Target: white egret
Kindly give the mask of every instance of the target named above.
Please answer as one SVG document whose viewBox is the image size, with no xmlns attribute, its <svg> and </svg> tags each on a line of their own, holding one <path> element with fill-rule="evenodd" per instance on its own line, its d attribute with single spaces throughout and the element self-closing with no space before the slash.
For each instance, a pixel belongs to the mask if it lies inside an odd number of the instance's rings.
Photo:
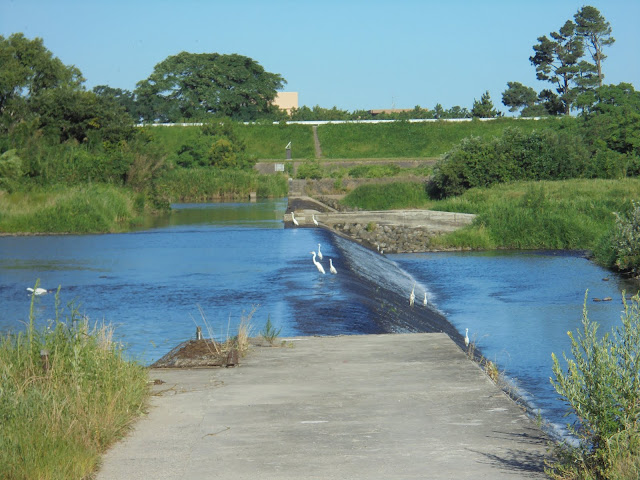
<svg viewBox="0 0 640 480">
<path fill-rule="evenodd" d="M 318 226 L 319 225 L 317 220 L 316 219 L 314 214 L 312 214 L 312 218 L 313 222 L 315 225 L 316 226 Z"/>
<path fill-rule="evenodd" d="M 333 274 L 337 274 L 337 270 L 335 268 L 332 263 L 332 259 L 330 257 L 330 272 Z"/>
<path fill-rule="evenodd" d="M 313 252 L 309 252 L 313 255 L 313 262 L 317 268 L 320 273 L 324 274 L 326 273 L 323 267 L 320 263 L 316 261 L 316 253 L 315 251 L 311 251 Z"/>
<path fill-rule="evenodd" d="M 38 295 L 42 295 L 48 293 L 48 290 L 41 288 L 40 289 L 39 287 L 34 290 L 33 288 L 27 288 L 27 292 L 28 291 L 33 294 Z"/>
<path fill-rule="evenodd" d="M 466 328 L 465 331 L 465 339 L 464 337 L 465 346 L 468 347 L 469 345 L 468 328 Z"/>
<path fill-rule="evenodd" d="M 412 306 L 414 305 L 415 297 L 415 283 L 414 285 L 411 292 L 409 299 L 409 305 Z"/>
<path fill-rule="evenodd" d="M 425 306 L 427 306 L 428 302 L 427 295 L 425 291 L 424 295 L 423 304 Z"/>
<path fill-rule="evenodd" d="M 296 220 L 294 216 L 294 212 L 292 211 L 291 213 L 292 221 L 294 224 L 294 225 L 298 226 L 299 224 L 297 220 Z"/>
<path fill-rule="evenodd" d="M 323 256 L 320 249 L 321 248 L 321 244 L 318 244 L 318 257 L 321 261 L 323 258 Z"/>
</svg>

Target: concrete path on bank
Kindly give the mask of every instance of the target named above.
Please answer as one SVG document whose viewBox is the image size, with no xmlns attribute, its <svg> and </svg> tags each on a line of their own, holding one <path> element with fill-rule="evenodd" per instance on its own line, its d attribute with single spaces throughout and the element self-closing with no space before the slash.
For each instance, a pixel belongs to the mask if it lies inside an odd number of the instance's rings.
<svg viewBox="0 0 640 480">
<path fill-rule="evenodd" d="M 525 412 L 505 394 L 444 334 L 392 334 L 380 335 L 294 338 L 283 347 L 254 347 L 237 368 L 219 369 L 150 370 L 150 380 L 161 379 L 167 383 L 155 386 L 149 415 L 137 422 L 130 434 L 107 453 L 97 480 L 136 479 L 490 479 L 546 478 L 542 471 L 547 439 Z"/>
</svg>

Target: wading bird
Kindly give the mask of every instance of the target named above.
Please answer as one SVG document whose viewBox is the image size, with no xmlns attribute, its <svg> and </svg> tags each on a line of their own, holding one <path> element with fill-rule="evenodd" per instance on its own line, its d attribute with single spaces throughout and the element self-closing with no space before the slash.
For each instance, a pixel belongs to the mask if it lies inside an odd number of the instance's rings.
<svg viewBox="0 0 640 480">
<path fill-rule="evenodd" d="M 321 244 L 318 244 L 318 257 L 321 261 L 323 258 L 323 256 L 320 249 L 321 248 Z"/>
<path fill-rule="evenodd" d="M 409 305 L 412 306 L 414 305 L 415 297 L 415 283 L 414 285 L 411 292 L 409 299 Z"/>
<path fill-rule="evenodd" d="M 332 263 L 332 259 L 330 259 L 330 272 L 333 274 L 337 274 L 337 270 L 335 268 Z"/>
<path fill-rule="evenodd" d="M 314 214 L 312 214 L 312 218 L 313 222 L 315 225 L 316 226 L 318 226 L 319 225 L 317 220 L 316 219 Z"/>
<path fill-rule="evenodd" d="M 427 306 L 428 303 L 426 291 L 424 294 L 423 305 L 426 306 Z"/>
<path fill-rule="evenodd" d="M 291 213 L 292 221 L 296 227 L 297 226 L 299 225 L 299 224 L 297 220 L 296 220 L 294 216 L 294 212 L 292 211 Z"/>
<path fill-rule="evenodd" d="M 465 331 L 465 339 L 464 337 L 465 346 L 468 347 L 469 345 L 468 328 L 466 328 Z"/>
<path fill-rule="evenodd" d="M 309 252 L 313 255 L 313 262 L 317 268 L 320 273 L 325 274 L 325 271 L 323 267 L 320 263 L 316 261 L 316 253 L 315 251 L 311 251 L 313 252 Z"/>
<path fill-rule="evenodd" d="M 42 295 L 48 293 L 48 290 L 41 288 L 36 288 L 35 290 L 32 288 L 27 288 L 27 292 L 28 291 L 33 294 L 38 295 Z"/>
</svg>

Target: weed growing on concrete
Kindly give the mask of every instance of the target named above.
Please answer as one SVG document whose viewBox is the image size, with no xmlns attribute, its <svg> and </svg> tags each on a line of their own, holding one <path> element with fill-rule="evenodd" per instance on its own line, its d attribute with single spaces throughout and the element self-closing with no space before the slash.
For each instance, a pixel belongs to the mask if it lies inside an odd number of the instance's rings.
<svg viewBox="0 0 640 480">
<path fill-rule="evenodd" d="M 269 314 L 264 328 L 261 333 L 260 331 L 262 337 L 271 345 L 273 345 L 275 341 L 281 332 L 281 328 L 276 329 L 272 323 L 270 319 L 270 315 Z"/>
</svg>

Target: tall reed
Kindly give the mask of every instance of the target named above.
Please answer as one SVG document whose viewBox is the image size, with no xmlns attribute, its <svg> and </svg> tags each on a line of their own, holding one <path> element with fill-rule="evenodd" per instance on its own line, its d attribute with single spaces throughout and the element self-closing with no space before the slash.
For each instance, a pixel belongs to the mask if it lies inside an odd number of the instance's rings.
<svg viewBox="0 0 640 480">
<path fill-rule="evenodd" d="M 113 329 L 105 325 L 93 325 L 72 306 L 67 314 L 61 310 L 56 292 L 56 316 L 44 326 L 38 327 L 34 312 L 38 297 L 32 295 L 29 321 L 24 331 L 1 335 L 0 340 L 0 418 L 2 422 L 2 433 L 0 437 L 0 478 L 15 479 L 86 479 L 97 467 L 101 453 L 124 433 L 127 427 L 144 410 L 148 396 L 146 368 L 124 358 L 122 347 L 113 340 Z"/>
<path fill-rule="evenodd" d="M 259 175 L 256 171 L 226 170 L 204 167 L 205 168 L 175 169 L 165 174 L 157 181 L 156 188 L 170 201 L 189 201 L 200 202 L 209 200 L 230 199 L 248 199 L 251 192 L 256 192 L 261 197 L 281 197 L 286 196 L 288 185 L 284 175 Z"/>
<path fill-rule="evenodd" d="M 117 232 L 126 230 L 139 221 L 144 212 L 144 201 L 140 201 L 141 195 L 124 188 L 101 184 L 90 184 L 69 187 L 57 186 L 35 188 L 31 190 L 0 194 L 0 232 L 19 233 L 38 233 L 42 232 L 67 233 Z"/>
</svg>

